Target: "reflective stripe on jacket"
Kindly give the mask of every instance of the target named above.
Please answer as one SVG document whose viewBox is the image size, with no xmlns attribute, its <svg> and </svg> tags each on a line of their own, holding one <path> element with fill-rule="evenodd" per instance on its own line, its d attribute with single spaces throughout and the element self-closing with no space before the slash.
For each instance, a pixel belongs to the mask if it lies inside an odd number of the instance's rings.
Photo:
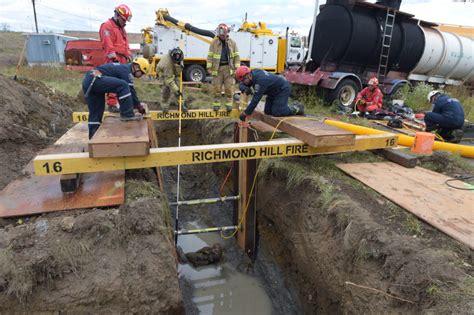
<svg viewBox="0 0 474 315">
<path fill-rule="evenodd" d="M 212 74 L 217 74 L 220 62 L 223 45 L 221 40 L 217 37 L 213 39 L 210 45 L 207 60 L 207 64 L 206 66 L 209 72 L 210 70 Z M 227 38 L 225 42 L 228 47 L 228 56 L 229 58 L 228 63 L 232 72 L 240 66 L 240 57 L 237 46 L 235 41 L 229 38 Z"/>
<path fill-rule="evenodd" d="M 122 63 L 128 63 L 127 57 L 131 55 L 129 48 L 129 43 L 128 39 L 127 34 L 124 28 L 119 27 L 113 18 L 111 18 L 105 22 L 101 24 L 99 32 L 100 40 L 104 49 L 105 54 L 105 58 L 104 62 L 108 63 L 115 59 Z"/>
<path fill-rule="evenodd" d="M 182 69 L 182 67 L 173 62 L 170 55 L 166 53 L 160 60 L 157 66 L 156 70 L 159 81 L 160 84 L 165 85 L 170 87 L 173 92 L 179 91 L 179 88 L 176 82 L 179 81 L 180 76 Z"/>
</svg>

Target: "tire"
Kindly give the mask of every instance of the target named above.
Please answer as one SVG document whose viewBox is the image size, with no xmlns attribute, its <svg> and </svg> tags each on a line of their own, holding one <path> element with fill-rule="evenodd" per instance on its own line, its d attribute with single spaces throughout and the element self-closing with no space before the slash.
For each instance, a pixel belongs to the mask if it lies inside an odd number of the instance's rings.
<svg viewBox="0 0 474 315">
<path fill-rule="evenodd" d="M 197 82 L 204 82 L 206 78 L 206 72 L 204 68 L 200 65 L 193 64 L 195 65 L 190 65 L 185 68 L 184 73 L 184 77 L 186 81 Z"/>
<path fill-rule="evenodd" d="M 326 101 L 334 105 L 339 109 L 346 112 L 352 111 L 354 102 L 358 93 L 360 89 L 357 83 L 351 79 L 343 79 L 337 86 L 336 88 L 330 91 L 327 95 Z"/>
</svg>

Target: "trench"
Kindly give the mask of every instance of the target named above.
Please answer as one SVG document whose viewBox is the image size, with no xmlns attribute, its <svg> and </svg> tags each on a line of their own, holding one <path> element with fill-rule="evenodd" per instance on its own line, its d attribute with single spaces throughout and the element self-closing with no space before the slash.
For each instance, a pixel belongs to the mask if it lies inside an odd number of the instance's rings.
<svg viewBox="0 0 474 315">
<path fill-rule="evenodd" d="M 178 236 L 178 246 L 186 253 L 198 251 L 202 247 L 220 243 L 223 249 L 223 259 L 219 263 L 194 268 L 191 264 L 179 264 L 178 269 L 179 281 L 187 314 L 292 314 L 301 313 L 300 304 L 295 290 L 285 284 L 282 272 L 269 254 L 262 250 L 253 263 L 238 246 L 235 238 L 225 239 L 218 233 L 206 233 L 204 234 L 182 235 Z M 231 163 L 216 163 L 214 164 L 184 165 L 180 169 L 180 200 L 187 200 L 218 197 L 221 184 Z M 202 205 L 180 205 L 179 210 L 179 229 L 191 229 L 232 225 L 233 207 L 232 201 Z M 207 136 L 195 131 L 200 129 L 199 122 L 183 122 L 182 145 L 209 144 Z M 177 122 L 168 122 L 157 126 L 159 147 L 177 146 Z M 176 189 L 177 167 L 162 168 L 168 202 L 176 202 Z M 171 220 L 174 224 L 176 206 L 170 206 Z M 230 194 L 229 190 L 223 190 L 226 195 Z"/>
</svg>

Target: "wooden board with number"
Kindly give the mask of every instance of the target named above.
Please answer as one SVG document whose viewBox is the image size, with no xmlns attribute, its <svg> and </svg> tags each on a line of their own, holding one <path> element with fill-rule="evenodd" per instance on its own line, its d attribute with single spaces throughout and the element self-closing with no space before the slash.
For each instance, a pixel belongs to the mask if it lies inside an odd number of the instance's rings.
<svg viewBox="0 0 474 315">
<path fill-rule="evenodd" d="M 339 168 L 351 176 L 357 179 L 394 202 L 417 216 L 421 219 L 466 245 L 474 250 L 474 191 L 462 190 L 452 188 L 446 185 L 446 181 L 453 178 L 419 167 L 413 168 L 406 168 L 390 162 L 381 162 L 379 163 L 369 163 L 337 164 Z M 462 182 L 457 182 L 457 186 L 463 187 Z"/>
</svg>

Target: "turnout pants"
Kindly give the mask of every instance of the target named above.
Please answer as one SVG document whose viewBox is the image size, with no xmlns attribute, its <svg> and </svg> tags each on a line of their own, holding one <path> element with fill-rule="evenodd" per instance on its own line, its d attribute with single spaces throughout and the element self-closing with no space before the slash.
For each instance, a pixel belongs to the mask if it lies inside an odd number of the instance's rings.
<svg viewBox="0 0 474 315">
<path fill-rule="evenodd" d="M 452 118 L 444 116 L 438 113 L 430 112 L 425 114 L 424 120 L 426 125 L 426 131 L 438 130 L 439 135 L 445 139 L 447 139 L 452 131 L 456 129 L 462 129 L 463 123 L 460 124 Z"/>
<path fill-rule="evenodd" d="M 231 69 L 229 65 L 225 65 L 223 66 L 219 66 L 218 70 L 217 75 L 212 78 L 213 97 L 214 99 L 213 106 L 219 106 L 223 104 L 231 107 L 233 103 L 232 99 L 233 95 L 234 83 L 234 79 L 231 73 Z M 225 98 L 223 99 L 221 94 L 222 90 L 222 86 L 224 86 Z"/>
<path fill-rule="evenodd" d="M 88 123 L 89 131 L 89 138 L 90 140 L 101 124 L 105 107 L 105 93 L 116 93 L 120 103 L 120 115 L 123 117 L 130 117 L 134 116 L 132 95 L 131 94 L 129 85 L 126 81 L 112 77 L 103 76 L 98 78 L 93 82 L 94 77 L 90 71 L 85 74 L 82 86 L 85 95 L 89 87 L 93 83 L 88 95 L 85 97 L 88 105 L 89 113 L 89 119 Z"/>
</svg>

